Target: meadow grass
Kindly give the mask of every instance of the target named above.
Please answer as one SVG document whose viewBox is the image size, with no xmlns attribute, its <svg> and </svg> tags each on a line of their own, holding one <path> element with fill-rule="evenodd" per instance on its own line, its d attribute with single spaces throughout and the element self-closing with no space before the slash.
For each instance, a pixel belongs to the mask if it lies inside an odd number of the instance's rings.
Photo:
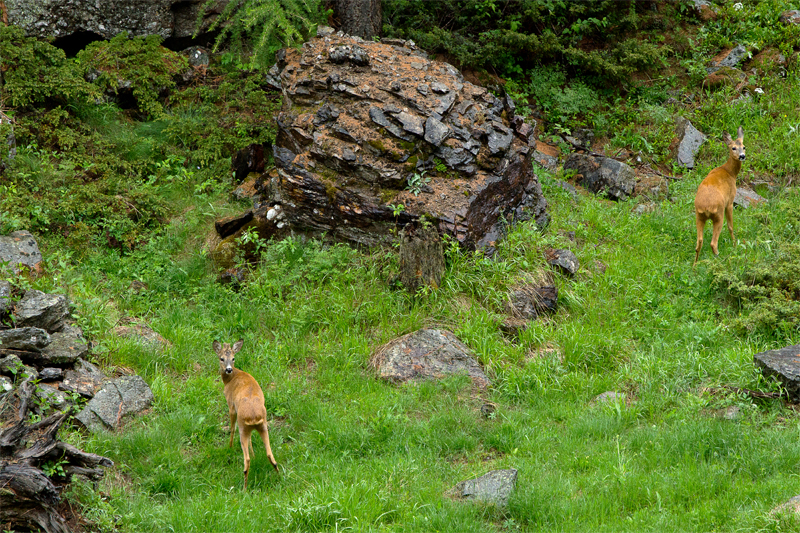
<svg viewBox="0 0 800 533">
<path fill-rule="evenodd" d="M 738 312 L 710 287 L 713 265 L 737 269 L 774 255 L 776 242 L 795 238 L 781 231 L 781 219 L 800 207 L 800 197 L 790 192 L 775 193 L 768 204 L 734 212 L 739 247 L 722 235 L 718 259 L 706 250 L 693 270 L 694 227 L 691 203 L 697 183 L 720 156 L 710 147 L 702 152 L 699 166 L 671 186 L 671 198 L 646 215 L 632 214 L 636 200 L 617 203 L 581 193 L 575 200 L 556 185 L 557 177 L 540 172 L 554 221 L 544 233 L 527 223 L 514 227 L 493 258 L 449 248 L 447 269 L 441 287 L 428 295 L 410 295 L 391 284 L 398 270 L 392 250 L 357 251 L 348 247 L 294 239 L 269 244 L 241 291 L 221 286 L 199 243 L 220 210 L 235 210 L 222 193 L 202 200 L 217 207 L 204 213 L 199 205 L 131 255 L 101 254 L 79 264 L 64 257 L 58 275 L 37 283 L 68 286 L 81 324 L 98 339 L 94 356 L 105 364 L 132 368 L 144 376 L 156 395 L 153 409 L 114 434 L 72 435 L 84 449 L 113 458 L 116 465 L 100 486 L 110 497 L 101 504 L 82 494 L 98 525 L 133 531 L 790 531 L 794 522 L 769 515 L 770 508 L 797 494 L 800 430 L 795 413 L 777 400 L 754 400 L 745 395 L 718 391 L 725 386 L 777 391 L 753 368 L 753 353 L 800 340 L 797 336 L 739 335 L 729 327 Z M 384 342 L 422 327 L 450 328 L 475 351 L 494 383 L 485 393 L 474 389 L 466 377 L 396 386 L 378 380 L 367 361 Z M 242 457 L 237 443 L 229 450 L 226 409 L 211 340 L 233 341 L 242 336 L 246 343 L 236 363 L 261 382 L 271 420 L 270 437 L 282 474 L 273 473 L 256 435 L 248 492 L 242 492 Z M 568 247 L 577 254 L 582 266 L 574 280 L 554 272 L 560 308 L 514 338 L 499 332 L 508 287 L 545 269 L 543 248 Z M 453 501 L 443 494 L 458 481 L 499 468 L 518 468 L 518 483 L 507 510 Z M 142 318 L 173 344 L 161 352 L 108 333 L 123 315 Z M 592 398 L 609 389 L 625 393 L 626 399 L 597 405 Z M 491 419 L 480 416 L 480 406 L 489 400 L 498 406 Z M 740 409 L 734 421 L 719 416 L 731 405 Z M 137 294 L 128 288 L 135 278 L 148 286 Z"/>
</svg>

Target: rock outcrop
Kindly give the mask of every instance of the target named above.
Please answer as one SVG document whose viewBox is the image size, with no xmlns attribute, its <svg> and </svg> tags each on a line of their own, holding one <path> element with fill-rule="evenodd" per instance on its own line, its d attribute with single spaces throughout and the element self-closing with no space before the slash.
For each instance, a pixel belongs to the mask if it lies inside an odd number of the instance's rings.
<svg viewBox="0 0 800 533">
<path fill-rule="evenodd" d="M 105 0 L 96 2 L 67 0 L 5 0 L 9 21 L 25 30 L 28 35 L 39 38 L 64 38 L 72 35 L 91 33 L 100 38 L 110 39 L 124 30 L 132 37 L 158 34 L 165 38 L 188 38 L 193 35 L 198 15 L 202 10 L 206 0 Z M 206 16 L 201 28 L 206 28 L 228 0 L 218 0 L 215 6 Z"/>
<path fill-rule="evenodd" d="M 499 98 L 465 80 L 451 64 L 429 60 L 413 46 L 372 42 L 328 33 L 305 44 L 301 50 L 288 49 L 280 52 L 269 79 L 284 92 L 284 106 L 278 117 L 278 134 L 274 149 L 277 177 L 264 176 L 256 186 L 260 198 L 253 213 L 265 237 L 288 230 L 369 245 L 387 243 L 395 238 L 390 230 L 416 222 L 423 213 L 441 232 L 451 234 L 465 247 L 491 249 L 503 233 L 503 220 L 535 219 L 541 226 L 547 222 L 546 203 L 531 165 L 533 128 L 514 113 L 515 107 L 510 98 Z"/>
</svg>

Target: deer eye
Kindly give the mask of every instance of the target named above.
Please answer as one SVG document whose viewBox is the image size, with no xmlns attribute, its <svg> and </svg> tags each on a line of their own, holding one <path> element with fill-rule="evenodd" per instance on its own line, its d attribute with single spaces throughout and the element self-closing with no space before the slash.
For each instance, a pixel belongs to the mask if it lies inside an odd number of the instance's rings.
<svg viewBox="0 0 800 533">
<path fill-rule="evenodd" d="M 224 358 L 222 357 L 220 357 L 220 361 L 224 361 Z"/>
</svg>

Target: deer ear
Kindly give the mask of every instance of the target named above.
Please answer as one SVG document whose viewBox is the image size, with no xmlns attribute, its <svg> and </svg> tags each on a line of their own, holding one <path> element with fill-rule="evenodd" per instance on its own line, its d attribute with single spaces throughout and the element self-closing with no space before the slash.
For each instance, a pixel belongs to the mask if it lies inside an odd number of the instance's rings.
<svg viewBox="0 0 800 533">
<path fill-rule="evenodd" d="M 723 140 L 726 144 L 730 144 L 732 141 L 732 139 L 730 135 L 727 131 L 724 131 L 722 136 Z"/>
<path fill-rule="evenodd" d="M 215 340 L 212 344 L 212 347 L 215 352 L 219 354 L 219 353 L 221 349 L 221 345 L 219 341 Z"/>
<path fill-rule="evenodd" d="M 739 140 L 742 140 L 743 138 L 743 128 L 744 127 L 740 126 L 737 131 L 737 136 Z"/>
<path fill-rule="evenodd" d="M 236 341 L 232 347 L 233 353 L 236 353 L 241 350 L 241 349 L 243 345 L 243 339 L 238 339 L 240 340 Z"/>
</svg>

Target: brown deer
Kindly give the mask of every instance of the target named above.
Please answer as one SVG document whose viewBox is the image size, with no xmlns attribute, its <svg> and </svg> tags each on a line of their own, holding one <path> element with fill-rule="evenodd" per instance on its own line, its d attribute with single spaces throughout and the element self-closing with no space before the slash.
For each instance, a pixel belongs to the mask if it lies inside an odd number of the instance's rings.
<svg viewBox="0 0 800 533">
<path fill-rule="evenodd" d="M 732 139 L 729 133 L 724 132 L 723 139 L 729 150 L 728 158 L 725 164 L 710 171 L 698 188 L 695 199 L 695 205 L 697 232 L 696 253 L 693 267 L 696 263 L 702 247 L 704 230 L 707 220 L 712 220 L 713 225 L 711 247 L 714 255 L 718 255 L 718 241 L 722 228 L 724 214 L 734 247 L 737 243 L 734 234 L 732 217 L 733 213 L 733 203 L 736 192 L 736 179 L 745 158 L 745 149 L 743 143 L 743 128 L 739 126 L 736 140 Z"/>
<path fill-rule="evenodd" d="M 238 425 L 241 446 L 244 458 L 244 486 L 246 490 L 250 463 L 250 454 L 253 450 L 251 439 L 251 434 L 254 429 L 260 434 L 266 450 L 267 455 L 273 467 L 278 472 L 277 464 L 270 447 L 264 396 L 261 388 L 256 380 L 249 374 L 234 367 L 235 354 L 242 348 L 243 340 L 241 339 L 231 345 L 214 341 L 212 346 L 219 358 L 219 368 L 221 377 L 224 384 L 224 393 L 229 410 L 231 434 L 229 443 L 229 447 L 233 446 L 234 428 Z"/>
</svg>

